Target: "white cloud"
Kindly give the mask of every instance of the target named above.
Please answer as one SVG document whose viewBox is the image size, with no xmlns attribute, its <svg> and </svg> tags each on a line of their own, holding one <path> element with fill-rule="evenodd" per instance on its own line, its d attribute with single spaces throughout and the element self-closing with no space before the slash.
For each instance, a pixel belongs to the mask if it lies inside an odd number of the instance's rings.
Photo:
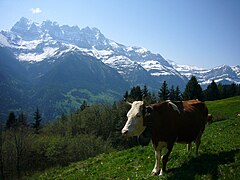
<svg viewBox="0 0 240 180">
<path fill-rule="evenodd" d="M 38 14 L 42 12 L 43 11 L 39 8 L 32 8 L 31 11 L 33 14 Z"/>
</svg>

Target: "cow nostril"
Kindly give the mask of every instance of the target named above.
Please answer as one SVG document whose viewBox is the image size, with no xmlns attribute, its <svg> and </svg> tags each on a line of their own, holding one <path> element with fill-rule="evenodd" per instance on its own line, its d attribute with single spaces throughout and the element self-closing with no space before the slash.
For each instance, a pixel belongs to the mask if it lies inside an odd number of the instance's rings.
<svg viewBox="0 0 240 180">
<path fill-rule="evenodd" d="M 122 133 L 122 135 L 127 135 L 128 131 L 129 130 L 123 130 Z"/>
</svg>

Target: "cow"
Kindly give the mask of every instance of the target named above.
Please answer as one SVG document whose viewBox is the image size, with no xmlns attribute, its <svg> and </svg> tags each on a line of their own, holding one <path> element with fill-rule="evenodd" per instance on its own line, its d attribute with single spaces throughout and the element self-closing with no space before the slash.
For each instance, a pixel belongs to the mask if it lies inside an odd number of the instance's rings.
<svg viewBox="0 0 240 180">
<path fill-rule="evenodd" d="M 166 171 L 166 167 L 168 160 L 170 154 L 173 148 L 174 142 L 188 144 L 188 149 L 190 149 L 192 142 L 195 142 L 195 154 L 197 157 L 200 143 L 201 143 L 201 137 L 204 131 L 206 124 L 211 122 L 212 118 L 212 115 L 208 114 L 208 109 L 204 103 L 198 100 L 178 101 L 174 102 L 170 100 L 158 103 L 145 106 L 143 101 L 134 101 L 133 103 L 129 103 L 131 107 L 127 114 L 128 119 L 126 123 L 121 132 L 123 136 L 128 137 L 137 136 L 139 140 L 142 144 L 147 145 L 151 139 L 152 143 L 155 150 L 155 165 L 152 171 L 151 175 L 161 175 Z M 161 153 L 163 149 L 167 149 L 166 150 L 161 157 Z M 162 160 L 162 167 L 160 170 L 160 160 Z"/>
</svg>

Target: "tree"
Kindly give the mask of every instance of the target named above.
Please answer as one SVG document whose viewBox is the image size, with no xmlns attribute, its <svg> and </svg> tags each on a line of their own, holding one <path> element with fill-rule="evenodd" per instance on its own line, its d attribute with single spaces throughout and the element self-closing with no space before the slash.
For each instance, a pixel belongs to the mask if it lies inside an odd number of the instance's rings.
<svg viewBox="0 0 240 180">
<path fill-rule="evenodd" d="M 169 93 L 168 86 L 166 81 L 164 81 L 158 94 L 160 101 L 163 101 L 168 99 L 169 97 Z"/>
<path fill-rule="evenodd" d="M 151 104 L 152 100 L 151 94 L 148 89 L 146 85 L 144 85 L 142 92 L 142 96 L 144 103 L 148 105 L 149 104 Z"/>
<path fill-rule="evenodd" d="M 223 86 L 220 82 L 218 85 L 219 97 L 219 99 L 222 99 L 223 97 Z"/>
<path fill-rule="evenodd" d="M 127 100 L 129 96 L 128 91 L 126 91 L 123 97 L 126 101 Z"/>
<path fill-rule="evenodd" d="M 151 105 L 153 103 L 157 103 L 157 96 L 153 91 L 151 94 Z"/>
<path fill-rule="evenodd" d="M 183 96 L 185 100 L 196 99 L 203 100 L 203 93 L 202 89 L 197 80 L 195 76 L 192 76 L 188 83 L 187 84 L 185 88 L 185 90 L 183 94 Z"/>
<path fill-rule="evenodd" d="M 144 85 L 142 92 L 142 96 L 145 98 L 149 97 L 150 95 L 149 91 L 146 85 Z"/>
<path fill-rule="evenodd" d="M 137 87 L 133 87 L 130 92 L 129 97 L 134 101 L 141 101 L 142 99 L 142 91 L 140 87 L 141 86 L 135 86 Z"/>
<path fill-rule="evenodd" d="M 82 111 L 86 108 L 88 107 L 87 102 L 84 100 L 80 107 L 81 112 Z"/>
<path fill-rule="evenodd" d="M 206 100 L 210 100 L 211 101 L 215 100 L 220 99 L 220 93 L 217 85 L 214 81 L 214 79 L 210 85 L 209 84 L 205 92 L 205 94 Z"/>
<path fill-rule="evenodd" d="M 28 126 L 27 121 L 27 119 L 23 112 L 22 111 L 18 117 L 17 124 L 17 126 L 23 126 L 27 127 Z"/>
<path fill-rule="evenodd" d="M 15 115 L 14 112 L 10 112 L 8 118 L 6 122 L 6 130 L 8 130 L 12 128 L 15 128 L 17 124 L 17 120 Z"/>
<path fill-rule="evenodd" d="M 178 85 L 177 87 L 176 85 L 176 90 L 172 84 L 170 91 L 169 89 L 169 99 L 171 100 L 178 101 L 182 100 L 181 96 L 181 92 Z"/>
<path fill-rule="evenodd" d="M 26 117 L 22 112 L 19 114 L 18 119 L 16 119 L 15 114 L 11 112 L 8 119 L 6 123 L 6 129 L 5 133 L 8 140 L 6 144 L 7 151 L 6 149 L 5 152 L 10 153 L 6 156 L 5 157 L 5 161 L 6 163 L 7 161 L 7 166 L 4 167 L 6 168 L 11 167 L 12 169 L 15 168 L 16 170 L 17 175 L 18 179 L 20 178 L 21 174 L 21 173 L 26 166 L 25 166 L 27 161 L 24 161 L 23 158 L 27 149 L 28 146 L 26 145 L 27 137 L 28 136 L 30 132 L 28 129 Z M 6 157 L 10 156 L 12 157 L 10 159 L 6 158 Z M 3 164 L 0 166 L 4 166 L 4 162 L 0 162 Z"/>
<path fill-rule="evenodd" d="M 176 96 L 175 90 L 173 85 L 172 85 L 169 91 L 169 99 L 171 100 L 175 100 L 176 99 L 175 94 Z"/>
<path fill-rule="evenodd" d="M 0 123 L 0 179 L 4 179 L 5 178 L 4 175 L 4 161 L 3 156 L 4 158 L 3 153 L 3 146 L 5 138 L 3 130 L 3 126 L 1 122 Z"/>
<path fill-rule="evenodd" d="M 179 88 L 179 86 L 177 86 L 175 92 L 175 100 L 178 101 L 182 100 L 181 96 L 181 92 Z"/>
<path fill-rule="evenodd" d="M 38 134 L 40 129 L 41 124 L 41 120 L 42 120 L 41 116 L 39 112 L 39 111 L 38 107 L 36 111 L 34 114 L 34 118 L 33 129 L 34 129 L 36 134 Z"/>
<path fill-rule="evenodd" d="M 233 83 L 230 85 L 229 92 L 230 97 L 236 96 L 237 94 L 237 85 L 234 83 Z"/>
</svg>

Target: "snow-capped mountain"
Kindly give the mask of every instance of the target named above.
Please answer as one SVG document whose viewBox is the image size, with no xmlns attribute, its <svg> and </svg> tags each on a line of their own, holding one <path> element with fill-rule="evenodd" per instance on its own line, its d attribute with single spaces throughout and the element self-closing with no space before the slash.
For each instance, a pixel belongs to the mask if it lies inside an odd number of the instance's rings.
<svg viewBox="0 0 240 180">
<path fill-rule="evenodd" d="M 80 29 L 77 25 L 71 27 L 67 25 L 60 26 L 58 23 L 47 20 L 39 24 L 25 18 L 21 18 L 11 29 L 10 31 L 1 31 L 0 36 L 0 45 L 12 49 L 18 61 L 34 63 L 42 61 L 51 58 L 57 59 L 67 52 L 77 52 L 95 57 L 109 66 L 117 70 L 122 75 L 124 79 L 132 85 L 140 84 L 141 85 L 147 84 L 154 89 L 158 89 L 163 80 L 168 80 L 170 85 L 178 85 L 183 88 L 187 81 L 186 77 L 183 76 L 176 70 L 159 54 L 154 54 L 145 48 L 125 46 L 107 38 L 96 28 L 90 28 L 88 27 Z"/>
<path fill-rule="evenodd" d="M 59 114 L 74 110 L 80 106 L 83 100 L 90 102 L 94 102 L 113 101 L 120 98 L 126 90 L 133 86 L 140 85 L 146 85 L 152 91 L 158 91 L 161 86 L 163 81 L 166 80 L 169 87 L 178 85 L 182 91 L 190 77 L 194 74 L 202 86 L 205 87 L 213 80 L 216 82 L 229 83 L 233 82 L 240 83 L 240 69 L 239 65 L 234 67 L 222 66 L 211 69 L 206 69 L 182 65 L 166 60 L 159 54 L 155 54 L 146 48 L 133 46 L 126 46 L 109 39 L 102 34 L 99 29 L 87 27 L 81 29 L 77 26 L 60 25 L 56 22 L 53 22 L 48 20 L 41 23 L 36 23 L 26 18 L 22 18 L 9 30 L 2 30 L 0 33 L 0 88 L 1 92 L 0 99 L 1 114 L 2 112 L 6 113 L 9 109 L 18 109 L 22 107 L 24 111 L 31 111 L 34 106 L 41 108 L 46 117 L 52 118 Z M 58 114 L 51 114 L 54 112 Z"/>
<path fill-rule="evenodd" d="M 98 59 L 107 65 L 117 70 L 120 75 L 128 82 L 132 85 L 141 84 L 139 85 L 147 84 L 154 89 L 159 88 L 159 83 L 163 83 L 163 80 L 167 80 L 170 85 L 178 85 L 183 88 L 192 75 L 196 76 L 200 84 L 204 86 L 208 85 L 213 79 L 217 82 L 230 83 L 240 83 L 240 73 L 239 66 L 231 67 L 226 65 L 217 67 L 212 69 L 206 69 L 184 65 L 180 65 L 172 61 L 167 61 L 159 54 L 155 54 L 145 48 L 128 46 L 123 45 L 107 38 L 101 33 L 99 29 L 86 27 L 81 29 L 77 26 L 72 26 L 64 25 L 60 26 L 57 22 L 53 22 L 49 20 L 44 21 L 40 24 L 23 17 L 12 27 L 10 31 L 0 31 L 0 46 L 10 48 L 14 53 L 17 59 L 22 62 L 34 63 L 43 61 L 47 59 L 52 59 L 55 61 L 65 54 L 71 52 L 76 52 L 94 57 Z"/>
<path fill-rule="evenodd" d="M 190 79 L 193 75 L 197 77 L 198 81 L 201 85 L 201 86 L 205 88 L 208 85 L 214 80 L 216 83 L 229 84 L 234 83 L 239 84 L 240 82 L 240 67 L 239 65 L 235 66 L 222 65 L 211 69 L 207 69 L 201 68 L 195 66 L 183 65 L 178 64 L 173 61 L 169 61 L 170 64 L 180 73 Z"/>
</svg>

